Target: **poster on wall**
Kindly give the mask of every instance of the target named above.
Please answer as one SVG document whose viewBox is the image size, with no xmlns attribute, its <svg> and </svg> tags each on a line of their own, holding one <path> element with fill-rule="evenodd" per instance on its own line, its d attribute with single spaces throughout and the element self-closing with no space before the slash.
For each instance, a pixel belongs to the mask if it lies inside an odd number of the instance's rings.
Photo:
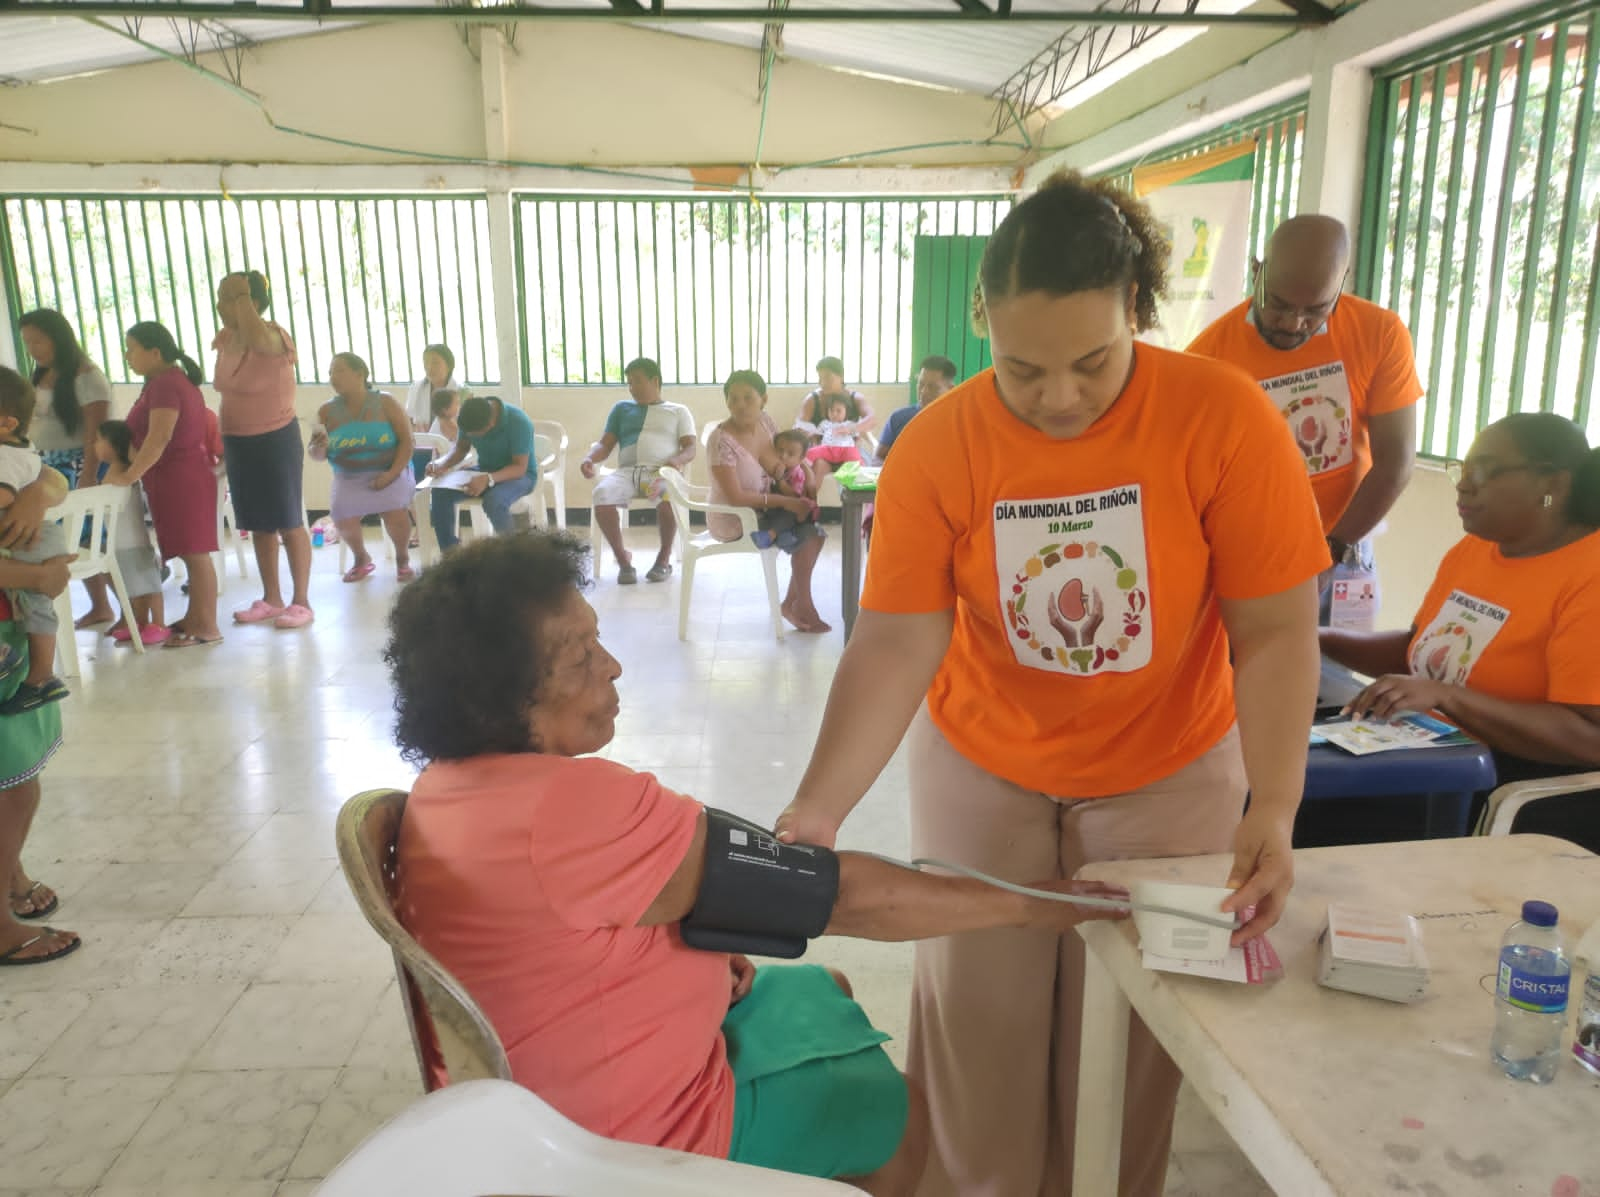
<svg viewBox="0 0 1600 1197">
<path fill-rule="evenodd" d="M 1256 142 L 1249 140 L 1176 161 L 1134 169 L 1134 192 L 1146 201 L 1163 226 L 1172 249 L 1168 296 L 1160 308 L 1161 325 L 1143 336 L 1148 343 L 1183 350 L 1201 331 L 1245 297 L 1248 282 L 1250 222 Z"/>
</svg>

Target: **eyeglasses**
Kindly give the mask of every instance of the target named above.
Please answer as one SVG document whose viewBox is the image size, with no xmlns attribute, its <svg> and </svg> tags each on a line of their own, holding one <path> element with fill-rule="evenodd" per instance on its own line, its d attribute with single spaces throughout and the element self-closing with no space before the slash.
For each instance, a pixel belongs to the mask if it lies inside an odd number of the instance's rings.
<svg viewBox="0 0 1600 1197">
<path fill-rule="evenodd" d="M 1339 291 L 1328 301 L 1311 307 L 1299 308 L 1288 305 L 1267 293 L 1265 286 L 1266 269 L 1264 262 L 1256 273 L 1256 287 L 1254 300 L 1257 311 L 1280 319 L 1311 324 L 1319 326 L 1330 318 L 1336 309 L 1343 294 L 1343 288 L 1348 279 L 1348 272 L 1341 281 Z"/>
<path fill-rule="evenodd" d="M 1465 480 L 1475 488 L 1480 488 L 1501 477 L 1515 472 L 1543 470 L 1549 468 L 1536 463 L 1496 464 L 1450 460 L 1445 463 L 1445 472 L 1453 484 L 1459 484 Z"/>
</svg>

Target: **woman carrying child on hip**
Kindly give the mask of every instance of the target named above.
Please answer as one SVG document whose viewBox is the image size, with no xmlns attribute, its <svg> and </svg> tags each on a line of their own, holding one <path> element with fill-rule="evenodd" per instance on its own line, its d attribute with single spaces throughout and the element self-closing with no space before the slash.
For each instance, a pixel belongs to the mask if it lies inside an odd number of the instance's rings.
<svg viewBox="0 0 1600 1197">
<path fill-rule="evenodd" d="M 27 675 L 12 695 L 0 705 L 0 716 L 19 715 L 65 698 L 70 693 L 64 683 L 53 674 L 58 622 L 52 597 L 39 591 L 12 590 L 10 600 L 28 640 Z M 35 482 L 46 468 L 40 454 L 31 446 L 27 434 L 35 411 L 36 397 L 33 386 L 14 371 L 0 367 L 0 513 L 10 508 L 23 488 Z M 15 548 L 0 554 L 30 564 L 40 564 L 67 553 L 65 532 L 59 522 L 44 524 L 36 544 L 30 549 Z M 20 670 L 24 660 L 14 650 L 0 644 L 0 684 L 10 680 Z"/>
</svg>

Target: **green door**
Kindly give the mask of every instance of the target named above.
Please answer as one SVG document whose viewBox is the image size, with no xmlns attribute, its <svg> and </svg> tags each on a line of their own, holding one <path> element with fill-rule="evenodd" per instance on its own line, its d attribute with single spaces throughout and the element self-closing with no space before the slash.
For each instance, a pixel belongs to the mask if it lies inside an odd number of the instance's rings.
<svg viewBox="0 0 1600 1197">
<path fill-rule="evenodd" d="M 957 366 L 959 380 L 964 380 L 987 368 L 991 361 L 988 342 L 972 330 L 972 305 L 987 236 L 916 236 L 914 244 L 912 372 L 927 355 L 938 354 L 950 358 Z"/>
</svg>

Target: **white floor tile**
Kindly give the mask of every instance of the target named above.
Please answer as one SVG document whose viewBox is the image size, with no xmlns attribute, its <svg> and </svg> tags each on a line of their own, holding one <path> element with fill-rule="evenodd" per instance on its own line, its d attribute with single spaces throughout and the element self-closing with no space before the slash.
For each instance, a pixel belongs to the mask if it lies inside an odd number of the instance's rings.
<svg viewBox="0 0 1600 1197">
<path fill-rule="evenodd" d="M 340 1067 L 348 1061 L 371 1018 L 385 983 L 355 981 L 338 983 L 257 983 L 250 986 L 231 1008 L 192 1061 L 192 1068 L 208 1071 Z"/>
<path fill-rule="evenodd" d="M 62 999 L 83 998 L 88 1008 L 44 1053 L 29 1075 L 81 1077 L 178 1072 L 190 1066 L 195 1055 L 245 990 L 243 982 L 227 983 L 140 986 L 103 990 L 90 997 L 82 994 L 64 994 Z"/>
<path fill-rule="evenodd" d="M 4 1183 L 18 1187 L 88 1187 L 99 1181 L 175 1083 L 171 1075 L 106 1078 L 22 1078 L 0 1097 L 0 1127 L 5 1127 Z"/>
<path fill-rule="evenodd" d="M 338 1076 L 336 1068 L 184 1074 L 155 1108 L 106 1177 L 110 1184 L 169 1187 L 182 1183 L 218 1182 L 219 1191 L 230 1191 L 234 1182 L 282 1181 L 320 1107 Z"/>
</svg>

